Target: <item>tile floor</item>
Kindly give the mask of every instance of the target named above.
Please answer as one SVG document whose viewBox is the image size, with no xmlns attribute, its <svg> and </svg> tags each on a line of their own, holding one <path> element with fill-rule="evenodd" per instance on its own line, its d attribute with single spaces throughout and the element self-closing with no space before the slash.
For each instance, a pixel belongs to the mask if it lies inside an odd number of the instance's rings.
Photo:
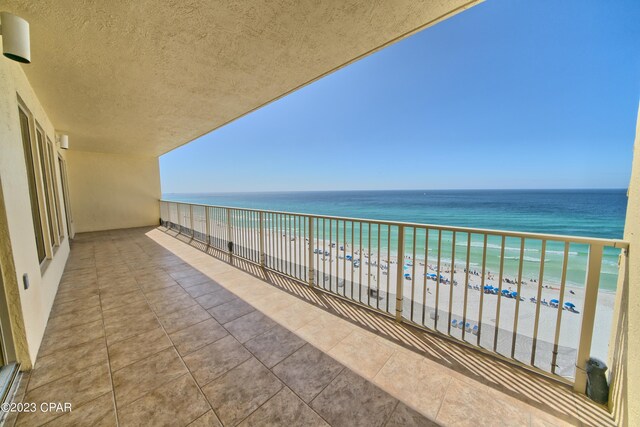
<svg viewBox="0 0 640 427">
<path fill-rule="evenodd" d="M 70 413 L 24 413 L 8 419 L 6 425 L 31 426 L 46 425 L 259 426 L 313 426 L 318 425 L 361 426 L 511 425 L 516 426 L 613 425 L 607 413 L 566 387 L 395 322 L 325 294 L 235 260 L 217 259 L 163 229 L 143 228 L 76 235 L 34 369 L 24 377 L 14 400 L 25 402 L 72 402 Z"/>
</svg>

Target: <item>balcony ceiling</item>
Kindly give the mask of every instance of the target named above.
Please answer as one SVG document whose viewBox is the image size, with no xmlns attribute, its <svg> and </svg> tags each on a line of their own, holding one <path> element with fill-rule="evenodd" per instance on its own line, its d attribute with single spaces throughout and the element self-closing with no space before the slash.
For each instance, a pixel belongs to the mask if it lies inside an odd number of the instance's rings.
<svg viewBox="0 0 640 427">
<path fill-rule="evenodd" d="M 182 0 L 161 1 L 143 0 L 132 2 L 110 1 L 103 2 L 68 0 L 4 0 L 2 8 L 28 20 L 31 26 L 32 64 L 22 66 L 56 129 L 69 133 L 71 149 L 158 156 L 217 128 L 374 51 L 476 4 L 480 0 L 402 0 L 386 1 L 358 0 L 302 1 L 266 0 L 225 2 Z"/>
</svg>

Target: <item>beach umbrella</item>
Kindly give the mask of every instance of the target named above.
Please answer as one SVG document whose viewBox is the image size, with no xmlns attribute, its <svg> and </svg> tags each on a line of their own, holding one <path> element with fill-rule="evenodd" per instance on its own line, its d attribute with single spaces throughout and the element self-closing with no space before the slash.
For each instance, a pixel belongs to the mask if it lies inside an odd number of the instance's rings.
<svg viewBox="0 0 640 427">
<path fill-rule="evenodd" d="M 570 302 L 566 302 L 565 301 L 564 306 L 572 308 L 575 308 L 575 304 L 574 304 Z"/>
<path fill-rule="evenodd" d="M 550 303 L 557 304 L 559 303 L 559 300 L 557 299 L 552 299 L 551 298 Z"/>
<path fill-rule="evenodd" d="M 513 297 L 517 297 L 518 293 L 516 291 L 512 291 L 514 292 L 511 292 L 511 296 Z"/>
</svg>

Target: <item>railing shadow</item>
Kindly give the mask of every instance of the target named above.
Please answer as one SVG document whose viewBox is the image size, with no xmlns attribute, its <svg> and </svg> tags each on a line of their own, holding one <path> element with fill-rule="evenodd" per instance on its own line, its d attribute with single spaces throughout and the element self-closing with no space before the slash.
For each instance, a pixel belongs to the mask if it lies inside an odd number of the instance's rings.
<svg viewBox="0 0 640 427">
<path fill-rule="evenodd" d="M 606 407 L 596 404 L 583 395 L 573 392 L 571 387 L 554 380 L 511 364 L 441 336 L 412 326 L 406 323 L 399 323 L 389 316 L 352 302 L 271 270 L 264 269 L 252 262 L 243 259 L 173 230 L 160 226 L 159 230 L 211 256 L 259 279 L 289 294 L 361 328 L 393 342 L 428 359 L 452 370 L 463 380 L 472 380 L 505 394 L 572 424 L 581 424 L 599 426 L 614 426 L 615 422 Z"/>
</svg>

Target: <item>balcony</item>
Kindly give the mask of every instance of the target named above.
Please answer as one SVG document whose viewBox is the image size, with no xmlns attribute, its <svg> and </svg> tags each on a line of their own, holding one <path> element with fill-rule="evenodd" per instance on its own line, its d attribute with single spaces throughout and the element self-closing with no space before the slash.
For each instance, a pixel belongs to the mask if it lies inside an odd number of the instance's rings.
<svg viewBox="0 0 640 427">
<path fill-rule="evenodd" d="M 546 378 L 486 352 L 475 350 L 406 321 L 401 322 L 359 303 L 259 265 L 239 255 L 239 243 L 231 256 L 210 244 L 215 233 L 205 233 L 204 244 L 183 226 L 183 235 L 170 228 L 143 228 L 79 234 L 75 237 L 34 370 L 23 378 L 15 402 L 71 402 L 73 412 L 24 413 L 9 419 L 7 425 L 91 425 L 100 421 L 106 425 L 388 425 L 614 425 L 609 413 L 556 378 Z"/>
</svg>

